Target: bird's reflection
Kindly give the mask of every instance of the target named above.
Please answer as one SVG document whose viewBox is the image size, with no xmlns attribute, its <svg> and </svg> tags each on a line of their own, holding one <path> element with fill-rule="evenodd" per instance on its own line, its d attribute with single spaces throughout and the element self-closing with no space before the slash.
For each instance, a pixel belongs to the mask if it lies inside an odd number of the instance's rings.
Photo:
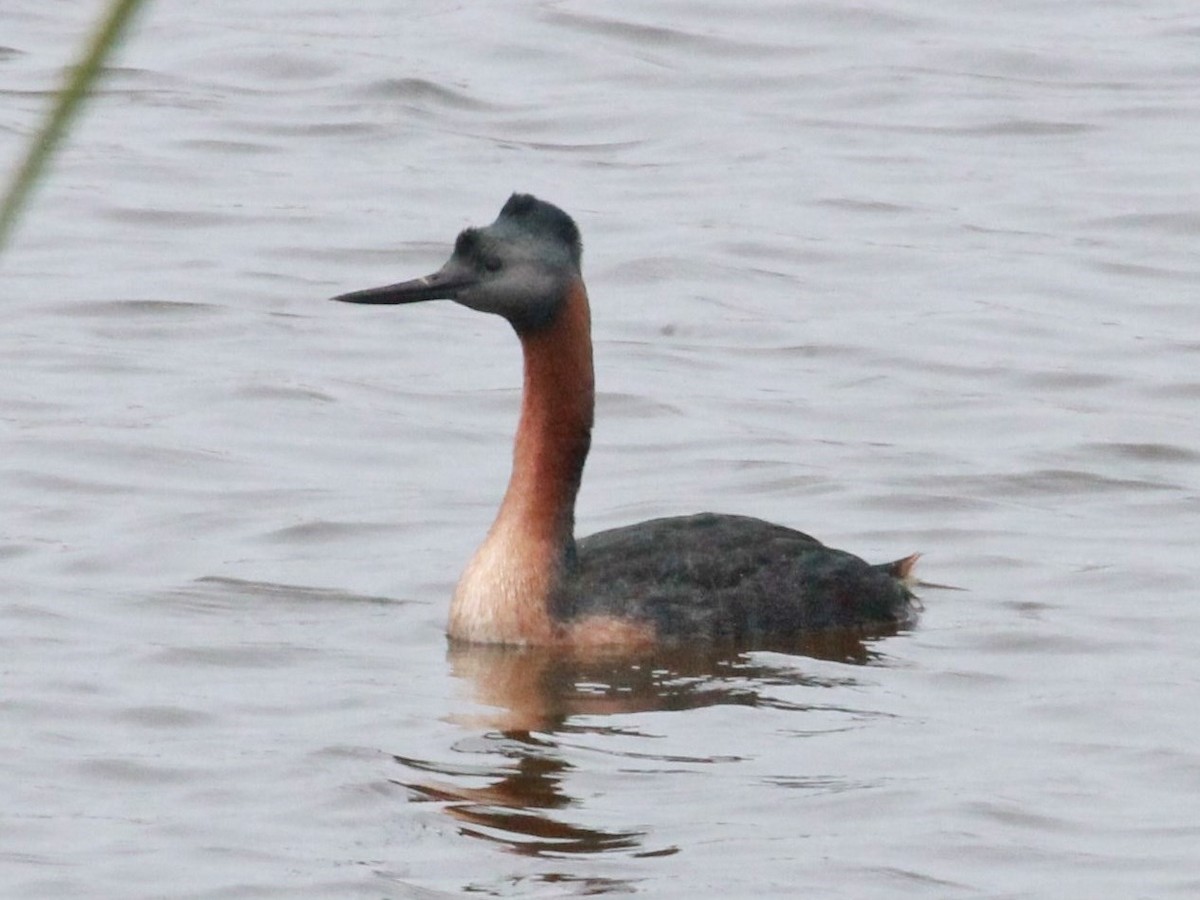
<svg viewBox="0 0 1200 900">
<path fill-rule="evenodd" d="M 498 844 L 522 856 L 558 856 L 623 851 L 639 857 L 675 853 L 674 847 L 648 847 L 644 832 L 615 830 L 565 820 L 562 812 L 579 804 L 563 787 L 571 768 L 562 735 L 620 733 L 623 728 L 602 722 L 605 716 L 653 711 L 679 711 L 719 705 L 768 706 L 778 709 L 832 708 L 819 703 L 809 707 L 775 697 L 770 689 L 782 686 L 834 687 L 856 684 L 853 668 L 832 677 L 806 674 L 803 657 L 866 665 L 879 657 L 872 640 L 885 635 L 844 632 L 816 636 L 789 644 L 755 649 L 675 647 L 633 653 L 566 654 L 554 650 L 453 644 L 447 653 L 452 673 L 470 688 L 474 700 L 487 711 L 454 717 L 474 732 L 455 745 L 455 752 L 486 760 L 478 766 L 394 756 L 406 772 L 395 781 L 408 789 L 414 799 L 442 803 L 444 812 L 460 824 L 461 833 Z M 700 754 L 672 761 L 699 764 L 729 761 Z"/>
<path fill-rule="evenodd" d="M 717 705 L 779 705 L 764 689 L 772 685 L 808 685 L 845 684 L 851 677 L 820 678 L 805 674 L 801 661 L 730 647 L 666 647 L 638 652 L 621 649 L 567 654 L 560 650 L 452 644 L 449 654 L 452 672 L 471 686 L 475 699 L 492 709 L 478 723 L 505 732 L 555 732 L 570 727 L 572 718 L 653 711 L 686 710 Z M 757 647 L 796 656 L 863 664 L 879 657 L 862 633 L 846 631 L 816 635 L 784 644 Z"/>
</svg>

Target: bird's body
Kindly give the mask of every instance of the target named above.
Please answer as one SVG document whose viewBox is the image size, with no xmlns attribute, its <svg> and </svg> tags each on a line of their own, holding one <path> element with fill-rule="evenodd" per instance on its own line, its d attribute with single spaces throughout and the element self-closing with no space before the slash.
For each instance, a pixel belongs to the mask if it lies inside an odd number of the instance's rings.
<svg viewBox="0 0 1200 900">
<path fill-rule="evenodd" d="M 452 600 L 448 630 L 453 639 L 481 643 L 582 646 L 639 645 L 680 641 L 762 641 L 835 628 L 903 625 L 913 618 L 913 598 L 906 584 L 916 555 L 875 567 L 849 553 L 828 548 L 804 533 L 753 518 L 708 513 L 647 521 L 574 540 L 574 506 L 590 444 L 595 398 L 588 298 L 580 272 L 580 241 L 574 221 L 558 208 L 525 194 L 512 196 L 492 226 L 462 232 L 450 260 L 439 272 L 421 279 L 336 297 L 347 302 L 393 304 L 445 298 L 506 317 L 516 330 L 524 350 L 524 388 L 510 483 L 493 525 L 461 577 Z"/>
<path fill-rule="evenodd" d="M 894 623 L 911 599 L 904 582 L 909 562 L 871 567 L 852 554 L 829 548 L 802 532 L 751 517 L 703 513 L 697 515 L 664 518 L 593 534 L 578 543 L 578 565 L 561 605 L 562 618 L 584 617 L 593 612 L 616 609 L 628 617 L 653 621 L 659 634 L 671 636 L 700 636 L 720 640 L 743 640 L 868 623 Z M 696 603 L 698 592 L 706 599 Z"/>
</svg>

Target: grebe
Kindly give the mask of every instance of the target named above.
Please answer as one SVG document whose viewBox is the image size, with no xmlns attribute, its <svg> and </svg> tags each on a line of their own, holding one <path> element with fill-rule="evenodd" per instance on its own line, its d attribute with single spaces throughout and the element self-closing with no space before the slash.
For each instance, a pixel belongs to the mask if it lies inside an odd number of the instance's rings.
<svg viewBox="0 0 1200 900">
<path fill-rule="evenodd" d="M 905 625 L 914 617 L 915 600 L 907 585 L 917 555 L 874 566 L 847 552 L 829 548 L 804 533 L 754 518 L 710 513 L 657 519 L 606 531 L 575 541 L 573 512 L 590 443 L 595 398 L 589 302 L 581 274 L 581 238 L 576 224 L 563 210 L 529 195 L 513 194 L 493 224 L 460 232 L 449 260 L 437 272 L 415 280 L 339 295 L 333 300 L 362 304 L 400 304 L 448 298 L 472 309 L 502 315 L 516 331 L 524 352 L 523 394 L 510 481 L 494 523 L 459 580 L 451 603 L 448 632 L 453 640 L 488 644 L 580 646 L 637 645 L 697 640 L 755 642 L 844 627 Z"/>
</svg>

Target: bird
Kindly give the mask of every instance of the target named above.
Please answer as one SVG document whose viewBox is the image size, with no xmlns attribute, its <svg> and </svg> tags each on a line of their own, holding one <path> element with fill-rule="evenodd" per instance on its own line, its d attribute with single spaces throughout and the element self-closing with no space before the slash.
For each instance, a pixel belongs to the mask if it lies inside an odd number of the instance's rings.
<svg viewBox="0 0 1200 900">
<path fill-rule="evenodd" d="M 753 644 L 834 630 L 908 627 L 915 621 L 918 602 L 911 589 L 917 553 L 884 564 L 871 564 L 848 552 L 828 547 L 804 532 L 749 516 L 710 513 L 659 518 L 575 538 L 575 504 L 591 443 L 595 398 L 591 312 L 581 267 L 582 245 L 579 227 L 563 209 L 528 194 L 514 193 L 491 225 L 467 228 L 458 235 L 448 261 L 433 274 L 395 284 L 341 294 L 331 299 L 350 304 L 398 305 L 443 299 L 504 318 L 513 327 L 523 350 L 523 389 L 510 478 L 494 522 L 460 577 L 451 600 L 447 632 L 451 642 L 576 648 L 641 647 L 704 643 Z"/>
</svg>

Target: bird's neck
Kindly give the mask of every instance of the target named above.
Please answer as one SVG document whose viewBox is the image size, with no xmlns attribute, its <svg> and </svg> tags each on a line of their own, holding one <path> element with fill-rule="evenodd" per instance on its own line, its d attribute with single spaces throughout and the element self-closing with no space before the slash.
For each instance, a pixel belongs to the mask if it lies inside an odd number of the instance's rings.
<svg viewBox="0 0 1200 900">
<path fill-rule="evenodd" d="M 549 606 L 562 586 L 573 545 L 574 507 L 589 447 L 595 400 L 589 306 L 583 281 L 576 279 L 567 289 L 561 306 L 551 323 L 520 335 L 524 354 L 524 388 L 511 477 L 500 510 L 486 538 L 461 577 L 451 606 L 450 633 L 453 638 L 488 643 L 552 643 L 556 627 Z"/>
</svg>

